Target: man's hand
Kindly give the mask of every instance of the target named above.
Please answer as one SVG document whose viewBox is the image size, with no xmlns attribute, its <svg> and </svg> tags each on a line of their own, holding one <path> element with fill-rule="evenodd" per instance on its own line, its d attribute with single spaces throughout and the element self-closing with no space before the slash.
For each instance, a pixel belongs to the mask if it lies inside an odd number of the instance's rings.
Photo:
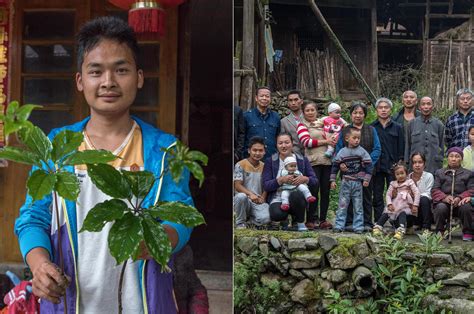
<svg viewBox="0 0 474 314">
<path fill-rule="evenodd" d="M 342 172 L 347 172 L 348 170 L 347 165 L 346 167 L 345 163 L 341 163 L 340 166 L 341 173 Z"/>
<path fill-rule="evenodd" d="M 32 271 L 33 275 L 32 284 L 33 292 L 38 298 L 45 299 L 56 304 L 60 304 L 60 299 L 65 293 L 67 286 L 70 284 L 71 280 L 68 276 L 64 275 L 60 268 L 56 265 L 49 261 L 45 261 L 37 267 Z"/>
<path fill-rule="evenodd" d="M 334 182 L 331 182 L 330 188 L 331 190 L 335 190 L 336 188 L 336 182 L 332 181 Z"/>
<path fill-rule="evenodd" d="M 369 181 L 363 181 L 363 187 L 368 187 L 369 185 Z"/>
<path fill-rule="evenodd" d="M 251 201 L 254 203 L 259 204 L 258 202 L 259 200 L 259 196 L 255 194 L 251 193 L 248 197 L 250 200 Z"/>
<path fill-rule="evenodd" d="M 396 209 L 394 207 L 393 204 L 389 204 L 387 207 L 388 210 L 392 212 Z"/>
</svg>

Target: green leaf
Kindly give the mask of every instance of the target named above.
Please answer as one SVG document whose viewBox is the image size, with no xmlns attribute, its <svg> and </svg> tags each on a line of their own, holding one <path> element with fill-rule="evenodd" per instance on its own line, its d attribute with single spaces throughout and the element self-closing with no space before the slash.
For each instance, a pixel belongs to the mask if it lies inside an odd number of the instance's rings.
<svg viewBox="0 0 474 314">
<path fill-rule="evenodd" d="M 379 269 L 387 276 L 390 277 L 391 275 L 388 269 L 382 264 L 378 264 Z"/>
<path fill-rule="evenodd" d="M 33 199 L 33 201 L 42 199 L 45 195 L 50 194 L 53 190 L 54 186 L 56 182 L 56 177 L 54 173 L 48 173 L 41 169 L 39 169 L 34 171 L 27 181 L 28 193 Z"/>
<path fill-rule="evenodd" d="M 51 156 L 52 146 L 51 142 L 40 128 L 36 126 L 31 127 L 33 128 L 23 128 L 19 130 L 20 139 L 30 150 L 36 154 L 41 157 L 41 159 L 45 161 L 49 160 Z"/>
<path fill-rule="evenodd" d="M 15 114 L 18 121 L 26 121 L 29 117 L 33 109 L 34 110 L 36 108 L 40 108 L 43 106 L 28 104 L 20 107 L 16 110 Z"/>
<path fill-rule="evenodd" d="M 52 144 L 52 148 L 51 157 L 54 163 L 67 155 L 75 151 L 79 147 L 83 140 L 83 134 L 80 132 L 75 132 L 68 130 L 63 130 L 56 135 L 53 140 Z"/>
<path fill-rule="evenodd" d="M 100 232 L 103 228 L 106 223 L 112 221 L 117 220 L 122 218 L 128 209 L 127 204 L 121 200 L 116 199 L 112 199 L 96 204 L 88 213 L 85 219 L 82 227 L 80 232 L 86 231 L 95 232 Z"/>
<path fill-rule="evenodd" d="M 179 202 L 173 201 L 175 202 L 163 202 L 156 206 L 150 207 L 148 210 L 151 215 L 155 218 L 159 218 L 159 219 L 177 223 L 182 224 L 188 227 L 194 227 L 205 223 L 204 217 L 202 215 L 197 209 L 192 206 Z"/>
<path fill-rule="evenodd" d="M 139 216 L 134 216 L 132 213 L 128 212 L 120 219 L 116 220 L 109 233 L 108 238 L 108 242 L 110 253 L 117 260 L 117 265 L 122 263 L 135 253 L 140 242 L 143 238 L 143 234 Z"/>
<path fill-rule="evenodd" d="M 99 164 L 95 165 L 91 164 L 87 164 L 88 173 L 91 178 L 92 182 L 103 192 L 108 195 L 114 198 L 124 199 L 128 199 L 131 195 L 130 194 L 131 191 L 127 182 L 120 172 L 113 167 L 107 164 Z"/>
<path fill-rule="evenodd" d="M 155 181 L 155 177 L 152 172 L 146 171 L 140 171 L 134 172 L 122 170 L 122 173 L 124 177 L 128 182 L 134 196 L 138 198 L 144 198 L 148 193 Z"/>
<path fill-rule="evenodd" d="M 0 150 L 0 159 L 6 159 L 12 161 L 29 165 L 34 165 L 41 166 L 40 159 L 37 155 L 29 151 L 20 148 L 8 146 L 7 146 Z"/>
<path fill-rule="evenodd" d="M 150 254 L 154 259 L 157 262 L 164 267 L 166 266 L 170 257 L 172 249 L 170 242 L 166 233 L 162 225 L 150 217 L 145 215 L 141 222 L 145 243 L 148 249 Z"/>
<path fill-rule="evenodd" d="M 199 182 L 199 187 L 201 187 L 204 180 L 204 173 L 202 167 L 196 162 L 191 162 L 187 161 L 186 160 L 185 165 L 193 175 Z"/>
<path fill-rule="evenodd" d="M 15 113 L 19 107 L 19 105 L 18 101 L 11 101 L 7 107 L 6 114 L 9 117 L 13 118 Z"/>
<path fill-rule="evenodd" d="M 174 161 L 169 163 L 169 168 L 172 178 L 175 182 L 179 182 L 182 173 L 184 169 L 184 164 L 179 162 Z"/>
<path fill-rule="evenodd" d="M 207 166 L 208 162 L 208 157 L 203 153 L 199 151 L 191 150 L 193 151 L 189 151 L 187 155 L 187 159 L 194 161 L 199 161 L 205 166 Z"/>
<path fill-rule="evenodd" d="M 402 293 L 406 293 L 407 291 L 407 287 L 406 283 L 407 284 L 405 280 L 401 280 L 400 287 L 400 289 Z"/>
<path fill-rule="evenodd" d="M 410 267 L 407 271 L 406 276 L 407 281 L 410 282 L 411 282 L 412 276 L 412 271 Z"/>
<path fill-rule="evenodd" d="M 56 172 L 56 180 L 55 189 L 61 197 L 72 201 L 76 201 L 79 194 L 79 183 L 75 174 L 67 172 Z"/>
<path fill-rule="evenodd" d="M 109 151 L 105 150 L 86 150 L 84 151 L 76 152 L 72 154 L 65 159 L 63 163 L 65 165 L 71 165 L 92 164 L 102 164 L 107 163 L 118 158 Z"/>
</svg>

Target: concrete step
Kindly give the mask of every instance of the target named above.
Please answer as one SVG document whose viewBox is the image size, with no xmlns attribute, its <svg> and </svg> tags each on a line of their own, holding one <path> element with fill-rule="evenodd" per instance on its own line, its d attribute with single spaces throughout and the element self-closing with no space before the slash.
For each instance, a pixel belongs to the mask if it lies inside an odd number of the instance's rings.
<svg viewBox="0 0 474 314">
<path fill-rule="evenodd" d="M 210 314 L 220 314 L 233 313 L 232 286 L 232 272 L 206 271 L 208 270 L 195 270 L 202 283 L 206 287 L 208 295 L 209 301 L 210 310 Z"/>
</svg>

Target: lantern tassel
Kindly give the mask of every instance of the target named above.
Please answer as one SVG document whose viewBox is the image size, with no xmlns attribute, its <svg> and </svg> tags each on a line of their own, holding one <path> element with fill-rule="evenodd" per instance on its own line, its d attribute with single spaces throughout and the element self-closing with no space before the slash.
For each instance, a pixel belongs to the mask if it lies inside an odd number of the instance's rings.
<svg viewBox="0 0 474 314">
<path fill-rule="evenodd" d="M 154 33 L 162 37 L 165 33 L 165 27 L 166 23 L 165 18 L 165 11 L 161 7 L 157 6 L 155 7 L 142 7 L 132 8 L 129 12 L 128 19 L 128 23 L 136 33 Z"/>
</svg>

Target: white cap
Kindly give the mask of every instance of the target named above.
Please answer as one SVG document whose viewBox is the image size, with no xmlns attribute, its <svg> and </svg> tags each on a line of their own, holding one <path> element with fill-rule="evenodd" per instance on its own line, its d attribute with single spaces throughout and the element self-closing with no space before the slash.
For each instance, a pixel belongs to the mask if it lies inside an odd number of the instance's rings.
<svg viewBox="0 0 474 314">
<path fill-rule="evenodd" d="M 296 159 L 292 156 L 288 156 L 290 157 L 286 157 L 284 161 L 284 166 L 286 166 L 291 163 L 296 163 Z"/>
<path fill-rule="evenodd" d="M 341 110 L 341 107 L 336 103 L 330 103 L 328 107 L 328 113 L 330 113 L 337 110 Z"/>
</svg>

